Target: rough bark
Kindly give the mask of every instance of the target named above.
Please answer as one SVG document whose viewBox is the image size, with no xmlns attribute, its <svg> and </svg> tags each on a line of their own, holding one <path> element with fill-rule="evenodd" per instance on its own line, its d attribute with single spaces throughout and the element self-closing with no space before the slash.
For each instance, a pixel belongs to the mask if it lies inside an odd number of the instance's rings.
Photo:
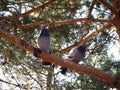
<svg viewBox="0 0 120 90">
<path fill-rule="evenodd" d="M 67 62 L 70 60 L 65 60 L 61 58 L 51 55 L 48 54 L 47 56 L 45 53 L 40 52 L 37 56 L 42 59 L 44 60 L 52 63 L 58 65 L 74 70 L 78 72 L 84 73 L 95 77 L 98 78 L 99 78 L 107 83 L 113 87 L 118 88 L 116 89 L 120 90 L 120 80 L 117 79 L 113 76 L 109 74 L 104 72 L 104 71 L 91 67 L 86 66 L 81 64 L 77 64 L 72 62 Z M 36 53 L 34 52 L 36 48 L 30 45 L 23 40 L 22 40 L 14 35 L 11 34 L 1 29 L 0 30 L 0 36 L 4 38 L 18 46 L 26 50 L 27 51 L 28 51 L 33 54 Z"/>
</svg>

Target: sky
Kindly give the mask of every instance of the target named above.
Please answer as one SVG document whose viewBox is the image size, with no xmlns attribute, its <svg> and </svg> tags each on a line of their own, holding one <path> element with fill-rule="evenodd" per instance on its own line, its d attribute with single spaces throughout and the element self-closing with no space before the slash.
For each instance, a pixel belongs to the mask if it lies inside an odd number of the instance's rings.
<svg viewBox="0 0 120 90">
<path fill-rule="evenodd" d="M 110 44 L 108 48 L 109 48 L 108 52 L 107 52 L 109 56 L 113 55 L 115 61 L 116 60 L 120 60 L 120 46 L 118 42 L 115 43 L 117 44 L 112 43 Z M 4 90 L 7 89 L 9 89 L 9 85 L 4 83 L 0 82 L 0 90 L 2 90 L 4 87 Z M 7 81 L 3 74 L 1 67 L 0 69 L 0 79 L 6 80 Z M 74 76 L 69 77 L 69 79 L 63 75 L 62 78 L 57 78 L 60 79 L 66 78 L 65 79 L 67 78 L 67 81 L 71 80 L 69 81 L 73 80 L 74 83 L 74 81 L 72 77 Z M 86 14 L 84 14 L 81 16 L 78 15 L 80 14 L 76 14 L 76 18 L 78 18 L 83 17 L 81 18 L 86 17 Z M 2 13 L 6 13 L 3 15 L 7 16 L 8 15 L 12 15 L 8 12 L 0 12 L 0 15 Z M 15 81 L 11 79 L 12 82 L 15 83 L 17 83 Z M 81 10 L 85 10 L 84 9 L 86 10 L 87 9 L 85 8 Z M 17 90 L 19 90 L 19 88 L 14 89 Z M 109 89 L 112 90 L 117 90 L 115 89 Z M 79 12 L 78 11 L 78 13 L 79 13 Z M 94 12 L 93 11 L 93 13 L 94 13 Z M 79 24 L 79 23 L 78 22 L 78 24 Z M 57 71 L 58 71 L 58 70 L 57 69 Z"/>
</svg>

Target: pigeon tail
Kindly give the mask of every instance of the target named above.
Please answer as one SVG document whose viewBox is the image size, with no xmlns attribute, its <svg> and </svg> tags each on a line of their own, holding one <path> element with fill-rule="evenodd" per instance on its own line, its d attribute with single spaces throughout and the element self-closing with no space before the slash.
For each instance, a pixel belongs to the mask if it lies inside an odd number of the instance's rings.
<svg viewBox="0 0 120 90">
<path fill-rule="evenodd" d="M 53 63 L 51 63 L 46 61 L 42 61 L 42 65 L 47 65 L 45 66 L 50 65 Z M 51 51 L 48 53 L 51 54 Z"/>
<path fill-rule="evenodd" d="M 61 74 L 65 74 L 67 72 L 67 68 L 61 67 Z"/>
<path fill-rule="evenodd" d="M 49 62 L 42 61 L 42 65 L 51 65 L 51 63 Z"/>
</svg>

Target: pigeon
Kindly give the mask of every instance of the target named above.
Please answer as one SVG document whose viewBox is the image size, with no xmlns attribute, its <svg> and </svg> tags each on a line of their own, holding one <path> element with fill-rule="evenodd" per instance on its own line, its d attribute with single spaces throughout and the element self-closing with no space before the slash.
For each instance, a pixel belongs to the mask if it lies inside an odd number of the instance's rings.
<svg viewBox="0 0 120 90">
<path fill-rule="evenodd" d="M 47 31 L 47 26 L 42 26 L 41 32 L 39 34 L 37 41 L 39 49 L 43 52 L 47 54 L 51 54 L 51 38 L 48 32 Z M 50 62 L 42 61 L 42 65 L 51 65 L 51 63 Z"/>
<path fill-rule="evenodd" d="M 81 61 L 85 56 L 86 46 L 85 45 L 82 45 L 78 46 L 70 50 L 70 51 L 67 58 L 71 61 L 76 62 L 74 63 L 79 63 L 79 61 Z M 67 72 L 67 68 L 61 67 L 61 74 L 65 74 Z"/>
</svg>

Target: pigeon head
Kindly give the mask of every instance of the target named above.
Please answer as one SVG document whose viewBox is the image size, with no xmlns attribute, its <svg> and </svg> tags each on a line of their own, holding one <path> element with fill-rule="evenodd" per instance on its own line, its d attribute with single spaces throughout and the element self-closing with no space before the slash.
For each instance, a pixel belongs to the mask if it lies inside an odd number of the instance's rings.
<svg viewBox="0 0 120 90">
<path fill-rule="evenodd" d="M 84 53 L 85 53 L 86 49 L 86 46 L 85 45 L 81 45 L 77 47 L 78 51 Z"/>
<path fill-rule="evenodd" d="M 48 29 L 47 26 L 42 26 L 41 29 L 43 30 L 47 29 L 46 30 Z"/>
<path fill-rule="evenodd" d="M 40 37 L 49 37 L 50 36 L 48 32 L 47 31 L 47 26 L 42 26 L 41 33 L 40 32 Z"/>
</svg>

